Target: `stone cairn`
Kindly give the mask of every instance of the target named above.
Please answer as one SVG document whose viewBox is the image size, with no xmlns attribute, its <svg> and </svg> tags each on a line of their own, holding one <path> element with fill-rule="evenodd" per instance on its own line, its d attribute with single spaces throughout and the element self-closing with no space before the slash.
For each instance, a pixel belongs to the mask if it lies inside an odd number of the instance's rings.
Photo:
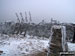
<svg viewBox="0 0 75 56">
<path fill-rule="evenodd" d="M 47 56 L 59 56 L 60 52 L 64 51 L 68 51 L 68 48 L 66 40 L 66 30 L 65 26 L 55 25 L 53 26 L 52 26 L 51 30 L 51 34 L 49 43 L 49 47 Z"/>
</svg>

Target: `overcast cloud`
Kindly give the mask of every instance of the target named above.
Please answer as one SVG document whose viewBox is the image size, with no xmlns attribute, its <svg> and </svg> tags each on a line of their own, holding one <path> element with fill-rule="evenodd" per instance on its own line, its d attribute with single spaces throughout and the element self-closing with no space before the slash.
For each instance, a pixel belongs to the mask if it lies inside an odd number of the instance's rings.
<svg viewBox="0 0 75 56">
<path fill-rule="evenodd" d="M 26 10 L 27 13 L 28 15 L 29 10 L 31 12 L 32 16 L 33 23 L 34 22 L 39 22 L 43 19 L 47 21 L 45 22 L 50 22 L 50 19 L 53 18 L 57 20 L 62 22 L 66 22 L 75 23 L 75 0 L 0 0 L 0 21 L 10 21 L 11 20 L 16 21 L 17 17 L 16 19 L 15 12 L 17 12 L 19 14 L 21 12 L 23 13 L 23 17 L 26 15 L 24 15 Z"/>
</svg>

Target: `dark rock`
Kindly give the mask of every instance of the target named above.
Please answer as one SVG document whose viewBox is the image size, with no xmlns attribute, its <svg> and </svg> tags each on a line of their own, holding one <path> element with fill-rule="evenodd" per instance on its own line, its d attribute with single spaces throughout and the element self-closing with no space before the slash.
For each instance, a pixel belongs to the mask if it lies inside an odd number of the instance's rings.
<svg viewBox="0 0 75 56">
<path fill-rule="evenodd" d="M 0 56 L 3 52 L 2 49 L 1 51 L 0 49 Z"/>
</svg>

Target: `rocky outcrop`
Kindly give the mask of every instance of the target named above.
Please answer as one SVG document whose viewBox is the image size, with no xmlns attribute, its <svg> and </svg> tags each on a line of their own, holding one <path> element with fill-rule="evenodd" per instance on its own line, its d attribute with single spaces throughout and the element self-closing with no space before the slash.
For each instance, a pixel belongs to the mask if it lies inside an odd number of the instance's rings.
<svg viewBox="0 0 75 56">
<path fill-rule="evenodd" d="M 53 26 L 51 30 L 51 32 L 52 30 L 51 35 L 50 39 L 51 37 L 50 42 L 49 46 L 50 44 L 49 51 L 51 52 L 49 52 L 48 56 L 59 56 L 59 53 L 63 51 L 67 51 L 67 47 L 68 49 L 66 42 L 66 41 L 65 28 L 61 26 Z"/>
</svg>

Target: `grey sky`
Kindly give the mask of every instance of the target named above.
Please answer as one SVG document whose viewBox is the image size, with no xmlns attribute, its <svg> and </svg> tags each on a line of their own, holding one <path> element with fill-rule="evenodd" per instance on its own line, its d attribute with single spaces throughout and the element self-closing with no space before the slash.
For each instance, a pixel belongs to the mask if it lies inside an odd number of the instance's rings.
<svg viewBox="0 0 75 56">
<path fill-rule="evenodd" d="M 25 11 L 28 13 L 30 11 L 32 15 L 32 20 L 35 22 L 39 22 L 43 19 L 47 21 L 45 22 L 49 22 L 51 18 L 51 17 L 62 22 L 70 22 L 75 23 L 75 0 L 0 0 L 0 21 L 6 21 L 11 20 L 16 21 L 15 11 L 16 12 L 19 14 L 21 12 L 22 12 L 24 16 Z"/>
</svg>

